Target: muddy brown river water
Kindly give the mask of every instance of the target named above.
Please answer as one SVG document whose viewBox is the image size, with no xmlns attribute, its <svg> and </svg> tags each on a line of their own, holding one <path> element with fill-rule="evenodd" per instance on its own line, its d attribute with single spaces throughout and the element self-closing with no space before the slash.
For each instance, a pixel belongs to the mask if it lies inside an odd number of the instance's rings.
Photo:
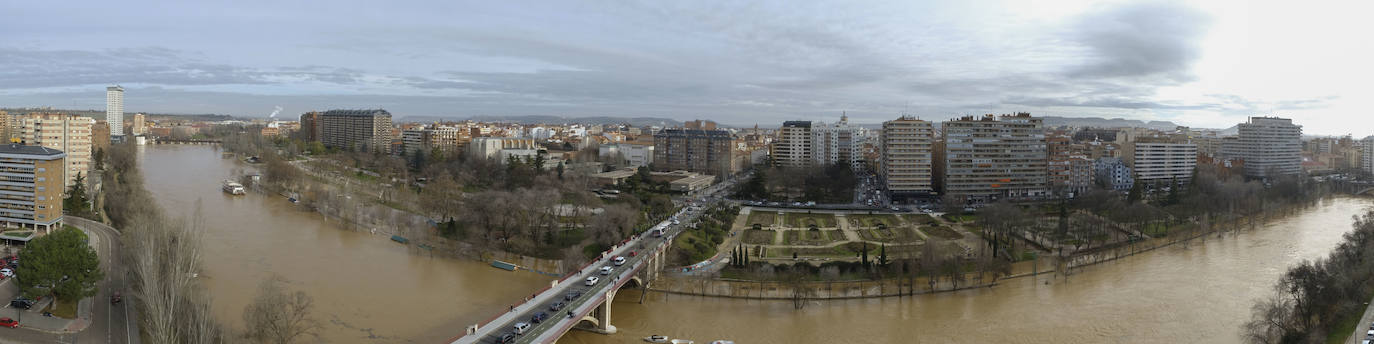
<svg viewBox="0 0 1374 344">
<path fill-rule="evenodd" d="M 1324 256 L 1350 227 L 1351 217 L 1374 207 L 1374 201 L 1360 198 L 1338 198 L 1265 225 L 1262 229 L 1165 248 L 1085 268 L 1065 282 L 1046 275 L 1004 281 L 995 288 L 907 297 L 812 302 L 801 310 L 794 310 L 790 301 L 759 301 L 650 293 L 641 305 L 636 290 L 623 290 L 612 307 L 612 322 L 620 332 L 611 336 L 573 331 L 559 343 L 631 343 L 653 333 L 705 343 L 718 338 L 746 343 L 1238 343 L 1238 330 L 1255 299 L 1266 295 L 1279 274 L 1297 261 Z M 385 237 L 349 230 L 314 213 L 299 211 L 283 198 L 253 194 L 231 197 L 219 191 L 219 183 L 243 166 L 221 158 L 211 146 L 144 146 L 141 157 L 148 187 L 168 213 L 190 216 L 199 200 L 206 234 L 204 283 L 214 297 L 215 312 L 224 322 L 238 327 L 241 310 L 251 299 L 260 280 L 277 273 L 316 298 L 317 316 L 324 324 L 322 343 L 437 343 L 462 332 L 465 325 L 483 320 L 546 284 L 549 279 L 530 273 L 510 273 L 480 263 L 416 255 Z"/>
</svg>

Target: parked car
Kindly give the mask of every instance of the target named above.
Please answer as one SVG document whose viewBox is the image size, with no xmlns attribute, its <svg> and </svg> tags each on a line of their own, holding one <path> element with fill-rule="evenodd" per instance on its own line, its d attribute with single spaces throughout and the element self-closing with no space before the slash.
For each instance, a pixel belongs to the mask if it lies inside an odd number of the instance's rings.
<svg viewBox="0 0 1374 344">
<path fill-rule="evenodd" d="M 588 277 L 585 282 L 586 287 L 587 286 L 593 286 L 599 282 L 599 278 L 594 276 L 590 277 Z"/>
<path fill-rule="evenodd" d="M 614 269 L 612 266 L 605 266 L 601 268 L 600 269 L 600 274 L 603 275 L 608 275 L 612 273 Z"/>
<path fill-rule="evenodd" d="M 514 325 L 513 328 L 514 333 L 518 335 L 521 335 L 525 333 L 531 327 L 530 324 L 523 322 L 519 322 Z"/>
<path fill-rule="evenodd" d="M 562 309 L 566 304 L 562 302 L 557 302 L 555 303 L 550 305 L 549 309 L 551 310 L 549 311 L 558 311 Z"/>
<path fill-rule="evenodd" d="M 18 298 L 11 301 L 10 306 L 14 308 L 29 309 L 34 305 L 34 301 L 22 298 Z"/>
<path fill-rule="evenodd" d="M 496 339 L 494 343 L 499 344 L 505 344 L 512 343 L 516 340 L 516 335 L 512 333 L 505 333 Z"/>
<path fill-rule="evenodd" d="M 616 256 L 613 261 L 614 261 L 614 265 L 618 266 L 622 265 L 626 263 L 626 259 L 625 258 L 620 256 Z"/>
<path fill-rule="evenodd" d="M 548 314 L 544 312 L 538 312 L 533 315 L 531 319 L 531 323 L 533 323 L 537 324 L 548 318 Z"/>
<path fill-rule="evenodd" d="M 0 326 L 12 328 L 17 328 L 21 324 L 17 321 L 7 317 L 3 317 L 1 318 L 0 319 Z"/>
<path fill-rule="evenodd" d="M 3 276 L 3 278 L 7 278 L 12 277 L 14 276 L 14 272 L 12 269 L 8 268 L 2 268 L 4 269 L 0 269 L 0 276 Z"/>
</svg>

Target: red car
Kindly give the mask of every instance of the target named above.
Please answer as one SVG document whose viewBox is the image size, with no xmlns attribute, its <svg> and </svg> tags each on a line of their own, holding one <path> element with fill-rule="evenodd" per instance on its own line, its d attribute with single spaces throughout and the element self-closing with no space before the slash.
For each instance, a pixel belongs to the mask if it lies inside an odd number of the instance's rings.
<svg viewBox="0 0 1374 344">
<path fill-rule="evenodd" d="M 19 322 L 7 317 L 2 317 L 4 318 L 0 318 L 0 326 L 8 327 L 11 328 L 15 328 L 19 327 Z"/>
</svg>

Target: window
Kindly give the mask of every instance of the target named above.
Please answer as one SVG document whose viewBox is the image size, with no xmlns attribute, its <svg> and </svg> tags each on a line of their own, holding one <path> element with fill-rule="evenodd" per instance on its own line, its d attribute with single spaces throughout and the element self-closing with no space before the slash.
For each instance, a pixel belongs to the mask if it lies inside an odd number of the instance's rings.
<svg viewBox="0 0 1374 344">
<path fill-rule="evenodd" d="M 45 172 L 46 170 L 46 168 L 43 168 L 41 167 L 36 170 L 39 172 Z"/>
</svg>

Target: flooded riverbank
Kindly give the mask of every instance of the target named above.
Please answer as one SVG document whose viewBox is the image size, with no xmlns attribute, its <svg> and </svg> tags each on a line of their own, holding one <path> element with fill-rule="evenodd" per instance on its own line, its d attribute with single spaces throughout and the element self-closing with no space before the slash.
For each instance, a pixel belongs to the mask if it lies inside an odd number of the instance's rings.
<svg viewBox="0 0 1374 344">
<path fill-rule="evenodd" d="M 811 302 L 803 310 L 794 310 L 790 301 L 746 300 L 650 293 L 641 306 L 637 291 L 623 290 L 612 307 L 612 322 L 621 332 L 612 336 L 573 331 L 559 343 L 622 343 L 654 333 L 698 340 L 731 339 L 745 343 L 840 343 L 943 342 L 1070 343 L 1133 342 L 1152 343 L 1237 343 L 1239 327 L 1248 317 L 1254 300 L 1266 295 L 1279 274 L 1298 261 L 1325 255 L 1350 228 L 1351 217 L 1374 206 L 1374 201 L 1358 198 L 1340 198 L 1321 203 L 1296 215 L 1275 220 L 1254 231 L 1164 248 L 1080 269 L 1067 281 L 1055 280 L 1052 274 L 1008 280 L 993 288 L 917 296 Z"/>
<path fill-rule="evenodd" d="M 245 167 L 231 159 L 224 159 L 210 146 L 161 145 L 140 147 L 140 162 L 150 191 L 170 216 L 191 218 L 198 203 L 205 235 L 203 283 L 213 297 L 215 313 L 221 322 L 239 327 L 242 309 L 252 299 L 261 280 L 274 273 L 288 279 L 290 288 L 308 291 L 315 300 L 315 318 L 324 324 L 320 341 L 332 343 L 434 343 L 462 333 L 464 327 L 483 320 L 546 285 L 551 278 L 530 273 L 498 270 L 479 262 L 414 255 L 404 246 L 377 235 L 351 230 L 314 212 L 300 210 L 284 198 L 253 193 L 233 197 L 220 191 L 220 182 Z"/>
</svg>

